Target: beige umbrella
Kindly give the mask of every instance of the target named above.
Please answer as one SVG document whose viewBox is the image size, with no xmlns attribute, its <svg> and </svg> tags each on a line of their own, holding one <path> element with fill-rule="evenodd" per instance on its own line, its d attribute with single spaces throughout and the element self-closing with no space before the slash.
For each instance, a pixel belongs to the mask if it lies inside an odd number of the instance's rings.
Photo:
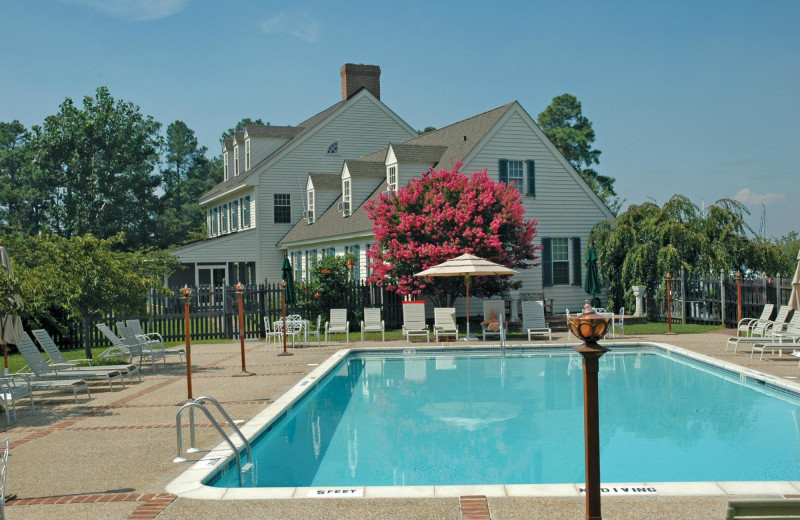
<svg viewBox="0 0 800 520">
<path fill-rule="evenodd" d="M 20 340 L 23 333 L 23 328 L 21 320 L 18 316 L 12 314 L 0 313 L 0 341 L 3 345 L 4 363 L 5 373 L 8 373 L 8 344 L 11 343 L 15 344 Z M 11 273 L 11 264 L 10 259 L 4 246 L 0 242 L 0 270 L 4 270 Z M 15 294 L 14 301 L 19 302 L 18 298 Z"/>
<path fill-rule="evenodd" d="M 798 253 L 798 265 L 794 276 L 792 282 L 792 289 L 789 301 L 789 306 L 796 311 L 800 310 L 800 250 Z"/>
<path fill-rule="evenodd" d="M 414 277 L 437 277 L 464 276 L 466 279 L 466 286 L 467 340 L 474 339 L 470 336 L 469 323 L 469 300 L 470 278 L 474 276 L 493 276 L 517 274 L 519 272 L 504 266 L 476 256 L 468 254 L 464 254 L 415 274 Z"/>
</svg>

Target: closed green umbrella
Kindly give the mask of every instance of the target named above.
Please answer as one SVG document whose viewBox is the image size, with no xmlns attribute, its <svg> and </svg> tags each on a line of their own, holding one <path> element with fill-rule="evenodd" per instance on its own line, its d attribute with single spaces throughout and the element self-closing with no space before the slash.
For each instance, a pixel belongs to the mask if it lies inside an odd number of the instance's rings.
<svg viewBox="0 0 800 520">
<path fill-rule="evenodd" d="M 287 255 L 285 253 L 282 268 L 282 278 L 286 283 L 286 303 L 292 305 L 296 305 L 296 299 L 294 285 L 294 281 L 293 270 Z"/>
<path fill-rule="evenodd" d="M 587 250 L 585 257 L 585 264 L 587 268 L 584 286 L 584 290 L 592 296 L 592 306 L 597 308 L 600 304 L 600 300 L 595 296 L 601 292 L 601 287 L 597 262 L 597 256 L 592 246 L 590 245 Z"/>
</svg>

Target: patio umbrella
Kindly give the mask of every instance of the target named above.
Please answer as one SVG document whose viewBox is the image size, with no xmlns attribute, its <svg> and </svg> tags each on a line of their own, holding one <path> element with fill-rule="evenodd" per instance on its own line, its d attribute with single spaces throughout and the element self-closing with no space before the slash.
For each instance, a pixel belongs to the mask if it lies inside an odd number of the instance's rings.
<svg viewBox="0 0 800 520">
<path fill-rule="evenodd" d="M 3 345 L 4 365 L 5 373 L 8 373 L 8 343 L 15 343 L 20 340 L 23 333 L 23 327 L 20 317 L 12 314 L 0 313 L 0 341 Z M 11 272 L 11 264 L 10 259 L 4 246 L 0 242 L 0 270 L 4 270 L 9 273 Z M 15 303 L 20 303 L 17 295 L 12 298 Z"/>
<path fill-rule="evenodd" d="M 800 250 L 798 253 L 798 265 L 794 276 L 792 282 L 792 289 L 790 297 L 789 304 L 790 308 L 796 311 L 800 310 Z"/>
<path fill-rule="evenodd" d="M 596 295 L 602 291 L 601 287 L 597 262 L 597 256 L 592 245 L 589 245 L 585 257 L 585 264 L 587 268 L 586 277 L 584 285 L 584 290 L 592 296 L 592 307 L 599 307 L 600 303 Z"/>
<path fill-rule="evenodd" d="M 492 276 L 517 274 L 519 272 L 504 266 L 476 256 L 468 254 L 464 254 L 432 267 L 415 274 L 414 277 L 435 277 L 464 276 L 466 280 L 466 301 L 467 323 L 467 332 L 466 339 L 471 339 L 469 327 L 469 300 L 470 278 L 476 276 Z"/>
<path fill-rule="evenodd" d="M 287 255 L 285 253 L 282 268 L 282 278 L 286 283 L 286 304 L 296 305 L 296 299 L 294 285 L 294 281 L 293 270 Z"/>
</svg>

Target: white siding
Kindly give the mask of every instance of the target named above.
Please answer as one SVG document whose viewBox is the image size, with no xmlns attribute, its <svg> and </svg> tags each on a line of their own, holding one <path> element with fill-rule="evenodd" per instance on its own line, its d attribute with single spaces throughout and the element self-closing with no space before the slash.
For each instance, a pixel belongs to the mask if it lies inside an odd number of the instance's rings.
<svg viewBox="0 0 800 520">
<path fill-rule="evenodd" d="M 268 157 L 286 143 L 290 139 L 286 138 L 280 138 L 258 137 L 249 137 L 251 144 L 251 168 L 259 164 L 263 160 Z"/>
</svg>

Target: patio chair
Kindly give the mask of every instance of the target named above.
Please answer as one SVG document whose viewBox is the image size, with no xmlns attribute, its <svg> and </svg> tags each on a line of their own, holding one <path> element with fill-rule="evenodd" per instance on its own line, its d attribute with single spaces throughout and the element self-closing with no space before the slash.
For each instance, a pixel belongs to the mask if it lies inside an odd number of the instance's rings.
<svg viewBox="0 0 800 520">
<path fill-rule="evenodd" d="M 149 333 L 145 333 L 143 330 L 139 319 L 132 319 L 130 320 L 126 320 L 126 325 L 128 329 L 139 338 L 145 340 L 150 348 L 163 350 L 166 363 L 166 356 L 178 356 L 180 362 L 184 362 L 185 350 L 183 347 L 176 347 L 166 348 L 164 344 L 163 338 L 160 334 L 155 332 Z"/>
<path fill-rule="evenodd" d="M 17 421 L 16 402 L 19 399 L 29 398 L 30 402 L 31 410 L 35 410 L 32 387 L 28 378 L 20 377 L 0 377 L 0 401 L 5 411 L 7 425 L 11 426 L 11 416 L 13 412 L 14 423 Z"/>
<path fill-rule="evenodd" d="M 164 359 L 163 351 L 149 348 L 134 336 L 127 335 L 127 328 L 123 322 L 117 322 L 118 331 L 123 334 L 124 340 L 114 334 L 108 326 L 102 323 L 95 324 L 96 326 L 112 344 L 112 346 L 100 354 L 99 358 L 121 357 L 131 360 L 135 356 L 139 356 L 139 369 L 145 359 L 150 359 L 153 371 L 155 371 L 155 364 L 158 359 Z"/>
<path fill-rule="evenodd" d="M 7 477 L 9 452 L 10 446 L 10 438 L 6 437 L 4 440 L 0 441 L 0 449 L 2 449 L 2 454 L 0 454 L 0 520 L 5 520 L 6 483 Z"/>
<path fill-rule="evenodd" d="M 547 336 L 548 341 L 552 341 L 551 329 L 547 325 L 544 312 L 544 305 L 542 301 L 530 300 L 522 301 L 523 331 L 527 332 L 529 342 L 534 335 L 539 336 Z"/>
<path fill-rule="evenodd" d="M 425 303 L 405 303 L 402 305 L 403 313 L 403 319 L 402 332 L 406 340 L 410 342 L 412 337 L 420 337 L 425 336 L 427 342 L 429 342 L 429 331 L 425 319 Z"/>
<path fill-rule="evenodd" d="M 485 300 L 483 303 L 484 322 L 492 322 L 493 320 L 499 320 L 499 317 L 505 315 L 505 300 Z M 482 324 L 482 331 L 483 341 L 486 341 L 487 335 L 496 335 L 500 337 L 500 330 L 494 330 L 490 323 Z M 494 312 L 494 318 L 492 315 Z"/>
<path fill-rule="evenodd" d="M 310 326 L 306 328 L 306 338 L 309 336 L 316 336 L 318 341 L 318 347 L 321 346 L 322 315 L 318 315 L 318 317 L 315 329 L 311 329 Z"/>
<path fill-rule="evenodd" d="M 732 345 L 736 354 L 739 345 L 749 345 L 788 341 L 790 342 L 800 337 L 800 313 L 795 312 L 787 323 L 786 318 L 790 310 L 786 304 L 780 308 L 775 321 L 767 323 L 765 330 L 761 336 L 736 336 L 728 338 L 726 345 L 726 353 Z"/>
<path fill-rule="evenodd" d="M 125 385 L 122 372 L 115 369 L 104 370 L 98 367 L 93 370 L 83 370 L 78 374 L 70 370 L 63 370 L 61 366 L 50 366 L 28 334 L 24 332 L 21 339 L 17 344 L 18 349 L 29 365 L 16 373 L 28 375 L 31 379 L 42 380 L 75 379 L 77 374 L 81 380 L 106 380 L 113 392 L 113 380 L 118 379 L 124 389 Z"/>
<path fill-rule="evenodd" d="M 141 383 L 141 377 L 138 366 L 134 364 L 102 365 L 95 367 L 78 366 L 75 362 L 87 362 L 90 366 L 93 360 L 89 359 L 73 360 L 66 359 L 61 352 L 46 330 L 42 329 L 32 330 L 33 335 L 50 359 L 50 365 L 56 367 L 60 370 L 66 370 L 78 372 L 86 371 L 107 370 L 117 370 L 128 376 L 129 382 L 133 383 L 132 376 L 137 375 Z M 78 376 L 81 374 L 74 374 Z"/>
<path fill-rule="evenodd" d="M 738 322 L 736 336 L 744 336 L 763 335 L 764 328 L 766 323 L 769 322 L 774 308 L 774 304 L 766 304 L 762 310 L 761 315 L 757 318 L 744 318 Z"/>
<path fill-rule="evenodd" d="M 382 341 L 385 341 L 385 324 L 381 317 L 380 308 L 364 308 L 363 314 L 364 318 L 361 322 L 361 341 L 364 341 L 365 332 L 381 332 L 382 336 Z"/>
<path fill-rule="evenodd" d="M 303 325 L 302 320 L 298 317 L 296 318 L 292 316 L 285 316 L 285 323 L 283 318 L 278 319 L 272 324 L 278 337 L 279 343 L 282 343 L 282 339 L 284 334 L 284 328 L 285 326 L 287 338 L 291 338 L 291 342 L 292 348 L 295 348 L 298 341 L 303 331 Z"/>
<path fill-rule="evenodd" d="M 265 342 L 265 347 L 267 347 L 272 343 L 273 339 L 280 345 L 281 342 L 282 332 L 277 330 L 272 330 L 270 325 L 269 316 L 264 316 Z"/>
<path fill-rule="evenodd" d="M 349 322 L 347 319 L 347 309 L 330 309 L 330 318 L 326 325 L 325 330 L 326 344 L 329 340 L 329 335 L 332 333 L 346 333 L 346 340 L 349 344 Z"/>
<path fill-rule="evenodd" d="M 435 308 L 434 311 L 434 328 L 433 326 L 435 341 L 439 341 L 440 336 L 452 336 L 456 340 L 458 340 L 458 328 L 455 317 L 456 313 L 456 308 Z"/>
</svg>

